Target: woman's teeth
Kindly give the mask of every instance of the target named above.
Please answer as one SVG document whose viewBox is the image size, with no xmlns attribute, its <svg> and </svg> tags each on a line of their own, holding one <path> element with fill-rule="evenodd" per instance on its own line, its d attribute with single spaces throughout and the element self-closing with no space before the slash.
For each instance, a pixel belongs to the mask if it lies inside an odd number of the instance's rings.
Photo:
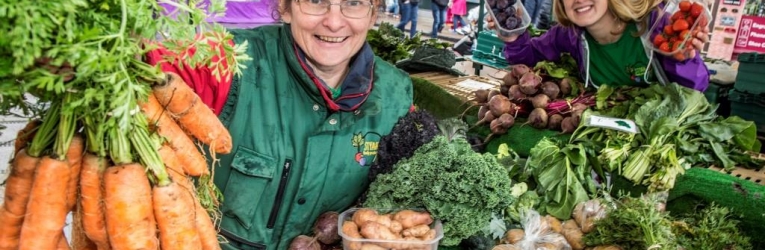
<svg viewBox="0 0 765 250">
<path fill-rule="evenodd" d="M 589 10 L 593 7 L 591 6 L 586 6 L 588 7 L 584 7 L 575 9 L 576 12 L 581 12 L 579 13 L 584 12 Z"/>
<path fill-rule="evenodd" d="M 346 37 L 333 37 L 321 36 L 317 36 L 317 38 L 325 42 L 334 43 L 339 43 L 344 41 Z"/>
</svg>

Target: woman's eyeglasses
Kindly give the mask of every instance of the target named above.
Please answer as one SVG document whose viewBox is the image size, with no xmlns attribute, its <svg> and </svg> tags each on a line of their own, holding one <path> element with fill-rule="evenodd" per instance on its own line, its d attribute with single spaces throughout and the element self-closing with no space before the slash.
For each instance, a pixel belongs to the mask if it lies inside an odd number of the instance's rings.
<svg viewBox="0 0 765 250">
<path fill-rule="evenodd" d="M 333 3 L 328 0 L 296 0 L 299 4 L 299 8 L 304 14 L 311 15 L 323 15 L 328 12 L 332 5 L 338 5 L 343 15 L 349 18 L 363 18 L 369 16 L 373 7 L 372 3 L 370 1 L 354 0 L 344 0 L 338 3 Z"/>
</svg>

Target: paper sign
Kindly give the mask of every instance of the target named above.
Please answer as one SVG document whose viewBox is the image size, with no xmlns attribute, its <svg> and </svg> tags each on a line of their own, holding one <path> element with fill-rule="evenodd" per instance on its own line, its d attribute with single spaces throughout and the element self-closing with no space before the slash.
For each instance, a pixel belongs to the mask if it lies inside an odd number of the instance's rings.
<svg viewBox="0 0 765 250">
<path fill-rule="evenodd" d="M 604 128 L 621 131 L 634 134 L 638 133 L 638 128 L 634 121 L 627 119 L 614 118 L 594 115 L 590 115 L 583 125 Z"/>
</svg>

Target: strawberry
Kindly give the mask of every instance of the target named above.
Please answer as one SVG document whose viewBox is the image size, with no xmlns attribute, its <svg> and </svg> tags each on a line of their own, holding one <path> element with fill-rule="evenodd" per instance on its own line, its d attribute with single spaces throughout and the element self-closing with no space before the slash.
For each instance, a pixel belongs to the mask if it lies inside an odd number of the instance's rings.
<svg viewBox="0 0 765 250">
<path fill-rule="evenodd" d="M 669 43 L 667 42 L 662 42 L 664 43 L 660 44 L 659 49 L 662 51 L 667 52 L 671 52 Z"/>
<path fill-rule="evenodd" d="M 692 16 L 695 18 L 699 17 L 704 11 L 704 6 L 698 3 L 693 3 L 691 7 L 689 12 L 691 16 Z"/>
<path fill-rule="evenodd" d="M 660 47 L 662 43 L 666 42 L 667 40 L 665 36 L 661 34 L 654 36 L 653 42 L 654 46 L 659 47 Z"/>
<path fill-rule="evenodd" d="M 665 35 L 671 36 L 672 35 L 675 33 L 673 28 L 672 26 L 674 25 L 670 24 L 665 26 L 663 32 L 664 30 Z"/>
<path fill-rule="evenodd" d="M 687 12 L 691 10 L 691 5 L 690 1 L 684 0 L 679 3 L 679 9 L 683 12 Z"/>
<path fill-rule="evenodd" d="M 677 32 L 679 32 L 690 29 L 689 28 L 689 23 L 686 21 L 688 20 L 680 19 L 678 20 L 676 20 L 672 25 L 672 29 Z"/>
</svg>

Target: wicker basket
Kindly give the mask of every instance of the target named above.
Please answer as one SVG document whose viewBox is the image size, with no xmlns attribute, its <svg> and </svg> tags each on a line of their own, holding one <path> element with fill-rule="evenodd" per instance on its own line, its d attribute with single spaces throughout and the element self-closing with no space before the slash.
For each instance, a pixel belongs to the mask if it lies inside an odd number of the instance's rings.
<svg viewBox="0 0 765 250">
<path fill-rule="evenodd" d="M 442 72 L 425 72 L 423 73 L 412 74 L 411 76 L 425 79 L 442 88 L 451 94 L 459 98 L 463 101 L 465 101 L 472 98 L 471 94 L 474 91 L 482 89 L 499 89 L 501 82 L 502 81 L 479 76 L 456 76 Z"/>
</svg>

